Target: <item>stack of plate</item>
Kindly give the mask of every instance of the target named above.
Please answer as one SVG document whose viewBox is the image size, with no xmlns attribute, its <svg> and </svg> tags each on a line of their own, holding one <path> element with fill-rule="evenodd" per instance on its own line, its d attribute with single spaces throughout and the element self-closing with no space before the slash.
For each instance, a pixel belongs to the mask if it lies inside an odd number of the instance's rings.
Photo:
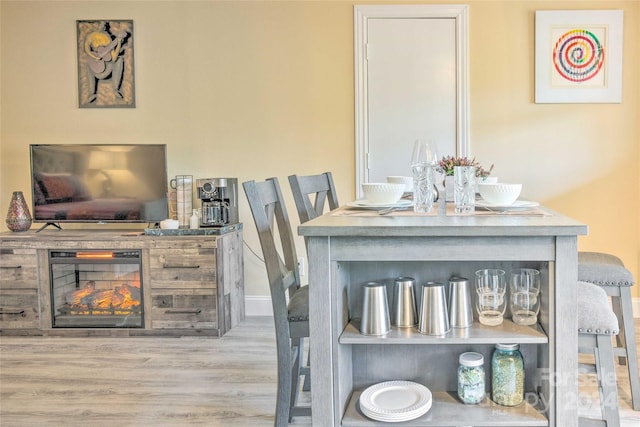
<svg viewBox="0 0 640 427">
<path fill-rule="evenodd" d="M 509 211 L 524 210 L 530 208 L 539 206 L 538 202 L 523 200 L 517 200 L 511 204 L 507 205 L 498 205 L 487 202 L 483 200 L 476 200 L 475 205 L 480 208 L 483 208 L 488 210 Z"/>
<path fill-rule="evenodd" d="M 394 207 L 398 208 L 411 207 L 413 202 L 410 200 L 402 199 L 392 203 L 381 203 L 371 202 L 365 199 L 362 199 L 346 203 L 348 207 L 362 209 L 374 209 Z"/>
<path fill-rule="evenodd" d="M 406 381 L 389 381 L 373 385 L 364 390 L 359 399 L 360 409 L 364 415 L 374 420 L 386 422 L 400 422 L 413 420 L 427 413 L 431 407 L 432 403 L 432 394 L 428 388 L 418 383 Z"/>
</svg>

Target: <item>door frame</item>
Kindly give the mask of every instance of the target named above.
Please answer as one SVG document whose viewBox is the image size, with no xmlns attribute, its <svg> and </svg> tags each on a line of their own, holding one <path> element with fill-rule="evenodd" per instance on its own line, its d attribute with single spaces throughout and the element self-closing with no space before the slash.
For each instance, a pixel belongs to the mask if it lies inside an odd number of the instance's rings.
<svg viewBox="0 0 640 427">
<path fill-rule="evenodd" d="M 456 38 L 456 156 L 470 156 L 469 137 L 469 91 L 468 68 L 468 5 L 354 5 L 354 38 L 355 122 L 356 193 L 358 198 L 362 196 L 361 184 L 368 181 L 368 155 L 369 151 L 368 118 L 368 106 L 366 54 L 366 48 L 368 41 L 367 27 L 369 19 L 392 18 L 455 18 Z"/>
</svg>

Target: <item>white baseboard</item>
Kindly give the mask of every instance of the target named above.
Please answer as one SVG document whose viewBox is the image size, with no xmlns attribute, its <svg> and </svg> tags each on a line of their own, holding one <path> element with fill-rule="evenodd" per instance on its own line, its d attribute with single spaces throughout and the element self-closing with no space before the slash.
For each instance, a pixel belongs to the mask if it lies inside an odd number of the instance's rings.
<svg viewBox="0 0 640 427">
<path fill-rule="evenodd" d="M 245 296 L 245 312 L 247 316 L 272 316 L 272 309 L 270 297 L 266 296 Z M 633 298 L 633 308 L 634 318 L 640 318 L 640 298 Z"/>
<path fill-rule="evenodd" d="M 269 296 L 257 296 L 245 295 L 245 316 L 272 316 L 273 314 L 271 300 Z"/>
</svg>

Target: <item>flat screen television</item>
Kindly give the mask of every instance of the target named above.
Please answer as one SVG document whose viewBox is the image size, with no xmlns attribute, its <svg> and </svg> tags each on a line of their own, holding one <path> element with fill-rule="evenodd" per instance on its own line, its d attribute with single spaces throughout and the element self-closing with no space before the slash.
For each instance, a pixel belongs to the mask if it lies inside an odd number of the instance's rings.
<svg viewBox="0 0 640 427">
<path fill-rule="evenodd" d="M 32 191 L 32 210 L 34 221 L 55 225 L 66 222 L 119 223 L 132 223 L 139 222 L 156 223 L 168 217 L 166 145 L 152 145 L 80 144 L 73 145 L 33 144 L 30 148 Z"/>
</svg>

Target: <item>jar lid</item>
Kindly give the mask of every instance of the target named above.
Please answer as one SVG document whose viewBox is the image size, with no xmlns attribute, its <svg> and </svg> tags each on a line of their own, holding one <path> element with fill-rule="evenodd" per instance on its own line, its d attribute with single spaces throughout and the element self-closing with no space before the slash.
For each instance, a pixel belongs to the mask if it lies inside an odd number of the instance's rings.
<svg viewBox="0 0 640 427">
<path fill-rule="evenodd" d="M 475 352 L 466 352 L 459 355 L 459 363 L 462 365 L 471 367 L 482 366 L 484 363 L 484 358 L 482 354 Z"/>
<path fill-rule="evenodd" d="M 495 347 L 496 349 L 505 350 L 518 350 L 519 348 L 519 344 L 496 344 Z"/>
</svg>

